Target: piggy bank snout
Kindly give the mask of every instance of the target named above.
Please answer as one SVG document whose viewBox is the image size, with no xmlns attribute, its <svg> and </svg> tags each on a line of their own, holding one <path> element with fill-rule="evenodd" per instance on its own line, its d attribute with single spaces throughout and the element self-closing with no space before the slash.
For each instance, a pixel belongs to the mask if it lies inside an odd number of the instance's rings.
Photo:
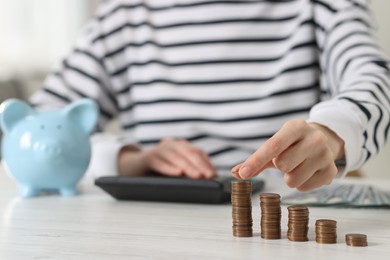
<svg viewBox="0 0 390 260">
<path fill-rule="evenodd" d="M 46 156 L 53 157 L 61 155 L 63 150 L 62 147 L 61 142 L 57 140 L 52 139 L 48 139 L 46 140 L 42 140 L 35 143 L 33 147 L 34 152 L 41 156 Z"/>
</svg>

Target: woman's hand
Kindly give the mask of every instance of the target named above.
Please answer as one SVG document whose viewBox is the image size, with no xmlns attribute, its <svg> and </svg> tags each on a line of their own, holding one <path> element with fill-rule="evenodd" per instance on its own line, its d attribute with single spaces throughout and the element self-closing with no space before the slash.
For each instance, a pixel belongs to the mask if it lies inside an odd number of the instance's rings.
<svg viewBox="0 0 390 260">
<path fill-rule="evenodd" d="M 199 148 L 184 140 L 164 139 L 153 148 L 144 152 L 126 151 L 126 148 L 122 149 L 118 158 L 119 169 L 120 175 L 130 175 L 134 176 L 139 175 L 143 175 L 152 170 L 168 176 L 186 176 L 193 179 L 205 178 L 210 179 L 215 177 L 216 173 L 207 154 Z"/>
<path fill-rule="evenodd" d="M 326 184 L 330 184 L 337 173 L 337 169 L 334 161 L 344 156 L 344 141 L 329 129 L 321 125 L 312 123 L 310 124 L 302 120 L 292 120 L 285 123 L 282 127 L 274 136 L 269 139 L 253 154 L 243 163 L 236 166 L 232 169 L 232 174 L 237 178 L 244 179 L 251 178 L 257 175 L 267 168 L 271 167 L 275 167 L 284 173 L 284 178 L 286 183 L 289 187 L 296 188 L 300 191 L 308 191 Z"/>
</svg>

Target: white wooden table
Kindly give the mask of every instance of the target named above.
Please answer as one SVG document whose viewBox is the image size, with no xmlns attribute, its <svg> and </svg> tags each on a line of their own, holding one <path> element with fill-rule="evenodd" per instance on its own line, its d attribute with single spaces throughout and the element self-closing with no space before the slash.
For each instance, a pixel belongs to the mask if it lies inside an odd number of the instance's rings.
<svg viewBox="0 0 390 260">
<path fill-rule="evenodd" d="M 220 205 L 210 205 L 140 202 L 117 202 L 87 181 L 81 183 L 82 195 L 70 198 L 66 198 L 55 195 L 26 199 L 19 198 L 15 184 L 0 169 L 0 260 L 53 259 L 191 259 L 332 259 L 370 259 L 375 260 L 390 259 L 390 210 L 382 209 L 350 209 L 310 208 L 310 219 L 309 242 L 292 242 L 286 239 L 287 209 L 283 207 L 282 225 L 284 237 L 280 240 L 264 240 L 259 237 L 259 218 L 260 213 L 258 195 L 253 196 L 254 238 L 236 238 L 232 236 L 231 225 L 231 208 L 230 204 Z M 317 244 L 314 240 L 314 223 L 317 218 L 331 218 L 338 221 L 338 243 L 333 245 Z M 369 246 L 361 248 L 347 246 L 344 241 L 344 234 L 351 232 L 367 233 Z M 266 186 L 266 191 L 284 193 L 288 191 L 280 180 L 271 179 Z M 377 181 L 381 186 L 390 189 L 390 181 Z"/>
</svg>

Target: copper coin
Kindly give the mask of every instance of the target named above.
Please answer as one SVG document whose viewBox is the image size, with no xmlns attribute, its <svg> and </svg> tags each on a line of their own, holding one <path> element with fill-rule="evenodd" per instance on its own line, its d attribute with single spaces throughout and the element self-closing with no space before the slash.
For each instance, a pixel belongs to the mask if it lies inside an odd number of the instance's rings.
<svg viewBox="0 0 390 260">
<path fill-rule="evenodd" d="M 351 233 L 345 235 L 346 244 L 349 246 L 362 247 L 368 246 L 367 240 L 367 236 L 364 234 L 359 234 Z"/>
<path fill-rule="evenodd" d="M 320 219 L 316 220 L 316 226 L 334 226 L 334 228 L 337 224 L 337 221 L 328 219 Z"/>
</svg>

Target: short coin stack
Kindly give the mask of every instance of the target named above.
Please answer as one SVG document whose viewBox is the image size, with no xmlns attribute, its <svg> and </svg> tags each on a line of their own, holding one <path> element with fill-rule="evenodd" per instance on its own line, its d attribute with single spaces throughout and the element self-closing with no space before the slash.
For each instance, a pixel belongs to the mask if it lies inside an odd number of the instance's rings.
<svg viewBox="0 0 390 260">
<path fill-rule="evenodd" d="M 249 181 L 233 181 L 231 184 L 231 197 L 232 207 L 233 229 L 233 236 L 240 237 L 250 237 L 253 235 L 252 224 L 253 226 L 252 213 L 251 195 L 252 191 L 252 183 Z"/>
<path fill-rule="evenodd" d="M 316 241 L 317 243 L 326 244 L 333 244 L 337 243 L 337 223 L 335 220 L 325 219 L 320 219 L 316 221 Z"/>
<path fill-rule="evenodd" d="M 280 194 L 270 193 L 262 193 L 260 195 L 261 217 L 261 224 L 260 222 L 261 230 L 261 237 L 265 239 L 281 239 L 281 215 L 280 198 Z"/>
<path fill-rule="evenodd" d="M 290 241 L 297 241 L 301 242 L 308 241 L 308 235 L 307 237 L 308 231 L 309 215 L 309 211 L 307 207 L 303 206 L 289 206 L 288 209 L 288 229 L 287 236 Z"/>
<path fill-rule="evenodd" d="M 363 247 L 368 246 L 367 240 L 367 236 L 363 234 L 346 234 L 345 236 L 346 244 L 349 246 L 359 247 Z"/>
</svg>

